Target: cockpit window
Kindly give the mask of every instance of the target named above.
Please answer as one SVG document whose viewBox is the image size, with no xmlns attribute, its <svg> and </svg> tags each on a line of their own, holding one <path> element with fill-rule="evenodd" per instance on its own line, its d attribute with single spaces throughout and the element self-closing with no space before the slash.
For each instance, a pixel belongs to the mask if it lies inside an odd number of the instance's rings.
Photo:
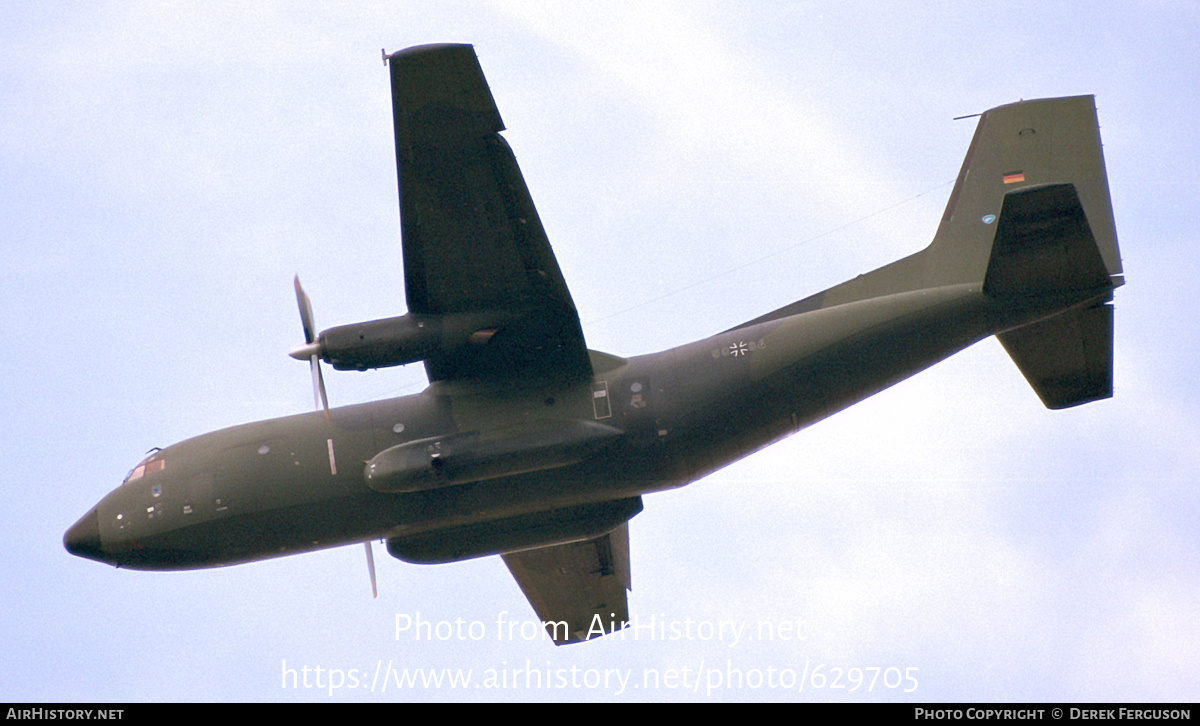
<svg viewBox="0 0 1200 726">
<path fill-rule="evenodd" d="M 158 453 L 156 452 L 149 457 L 138 464 L 127 476 L 124 483 L 129 483 L 140 479 L 144 476 L 158 472 L 165 468 L 165 460 L 158 457 Z"/>
</svg>

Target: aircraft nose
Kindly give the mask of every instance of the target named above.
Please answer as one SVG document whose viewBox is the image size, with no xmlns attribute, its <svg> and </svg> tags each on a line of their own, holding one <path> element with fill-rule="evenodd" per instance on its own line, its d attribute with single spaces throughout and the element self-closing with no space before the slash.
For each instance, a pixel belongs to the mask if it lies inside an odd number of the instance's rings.
<svg viewBox="0 0 1200 726">
<path fill-rule="evenodd" d="M 64 545 L 68 552 L 77 556 L 100 561 L 105 560 L 101 544 L 97 511 L 94 507 L 68 529 L 64 537 Z"/>
</svg>

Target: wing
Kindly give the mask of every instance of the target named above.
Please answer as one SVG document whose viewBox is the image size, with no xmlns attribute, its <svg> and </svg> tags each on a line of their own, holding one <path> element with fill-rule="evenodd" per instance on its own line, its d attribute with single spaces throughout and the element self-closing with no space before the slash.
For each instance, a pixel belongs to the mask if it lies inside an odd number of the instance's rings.
<svg viewBox="0 0 1200 726">
<path fill-rule="evenodd" d="M 628 621 L 627 590 L 631 589 L 628 523 L 624 523 L 601 537 L 581 542 L 522 551 L 503 555 L 503 559 L 556 645 L 579 642 L 623 628 Z"/>
<path fill-rule="evenodd" d="M 465 377 L 582 379 L 591 376 L 591 368 L 575 308 L 512 151 L 499 133 L 504 127 L 472 46 L 443 44 L 413 47 L 388 56 L 392 89 L 407 305 L 411 314 L 491 313 L 504 323 L 480 331 L 467 348 L 426 360 L 430 381 Z"/>
</svg>

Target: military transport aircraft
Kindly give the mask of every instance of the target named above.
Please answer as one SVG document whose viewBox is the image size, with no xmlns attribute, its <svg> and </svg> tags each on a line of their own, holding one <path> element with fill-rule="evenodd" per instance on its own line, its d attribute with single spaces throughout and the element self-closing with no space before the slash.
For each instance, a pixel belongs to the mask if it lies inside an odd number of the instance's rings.
<svg viewBox="0 0 1200 726">
<path fill-rule="evenodd" d="M 642 495 L 683 486 L 855 403 L 992 334 L 997 336 L 1045 405 L 1056 410 L 1112 396 L 1112 292 L 1123 280 L 1093 97 L 1086 96 L 1017 102 L 983 112 L 934 239 L 927 249 L 698 342 L 628 359 L 587 349 L 576 310 L 512 152 L 500 133 L 504 127 L 471 45 L 423 45 L 388 55 L 393 102 L 407 314 L 316 332 L 309 300 L 295 281 L 305 340 L 291 355 L 310 362 L 318 411 L 214 431 L 154 452 L 65 533 L 64 546 L 74 554 L 124 568 L 170 570 L 221 566 L 364 542 L 374 586 L 371 540 L 386 539 L 388 553 L 410 563 L 444 563 L 499 553 L 556 643 L 577 642 L 624 626 L 630 580 L 628 520 L 643 509 Z M 362 370 L 424 361 L 430 385 L 420 394 L 331 409 L 325 397 L 320 360 L 339 370 Z"/>
</svg>

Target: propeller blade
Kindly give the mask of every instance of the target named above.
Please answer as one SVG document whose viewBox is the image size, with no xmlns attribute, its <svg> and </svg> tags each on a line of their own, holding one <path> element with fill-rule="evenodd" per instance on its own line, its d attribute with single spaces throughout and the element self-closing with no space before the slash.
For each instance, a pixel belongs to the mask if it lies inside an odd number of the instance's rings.
<svg viewBox="0 0 1200 726">
<path fill-rule="evenodd" d="M 310 299 L 303 290 L 297 274 L 294 279 L 294 286 L 305 338 L 305 345 L 293 349 L 288 355 L 298 359 L 309 359 L 313 381 L 314 395 L 314 405 L 319 410 L 323 409 L 326 419 L 330 420 L 329 406 L 320 365 L 320 351 Z"/>
<path fill-rule="evenodd" d="M 329 407 L 318 356 L 314 354 L 310 361 L 310 367 L 313 374 L 314 396 L 314 402 L 317 409 L 322 409 L 328 422 L 330 419 Z"/>
<path fill-rule="evenodd" d="M 314 317 L 310 300 L 302 288 L 297 274 L 294 279 L 294 285 L 305 338 L 305 344 L 313 344 L 317 338 L 317 332 L 315 328 Z"/>
<path fill-rule="evenodd" d="M 367 561 L 373 594 L 373 598 L 377 598 L 377 585 L 373 553 L 372 542 L 369 540 L 364 543 L 366 551 Z"/>
</svg>

